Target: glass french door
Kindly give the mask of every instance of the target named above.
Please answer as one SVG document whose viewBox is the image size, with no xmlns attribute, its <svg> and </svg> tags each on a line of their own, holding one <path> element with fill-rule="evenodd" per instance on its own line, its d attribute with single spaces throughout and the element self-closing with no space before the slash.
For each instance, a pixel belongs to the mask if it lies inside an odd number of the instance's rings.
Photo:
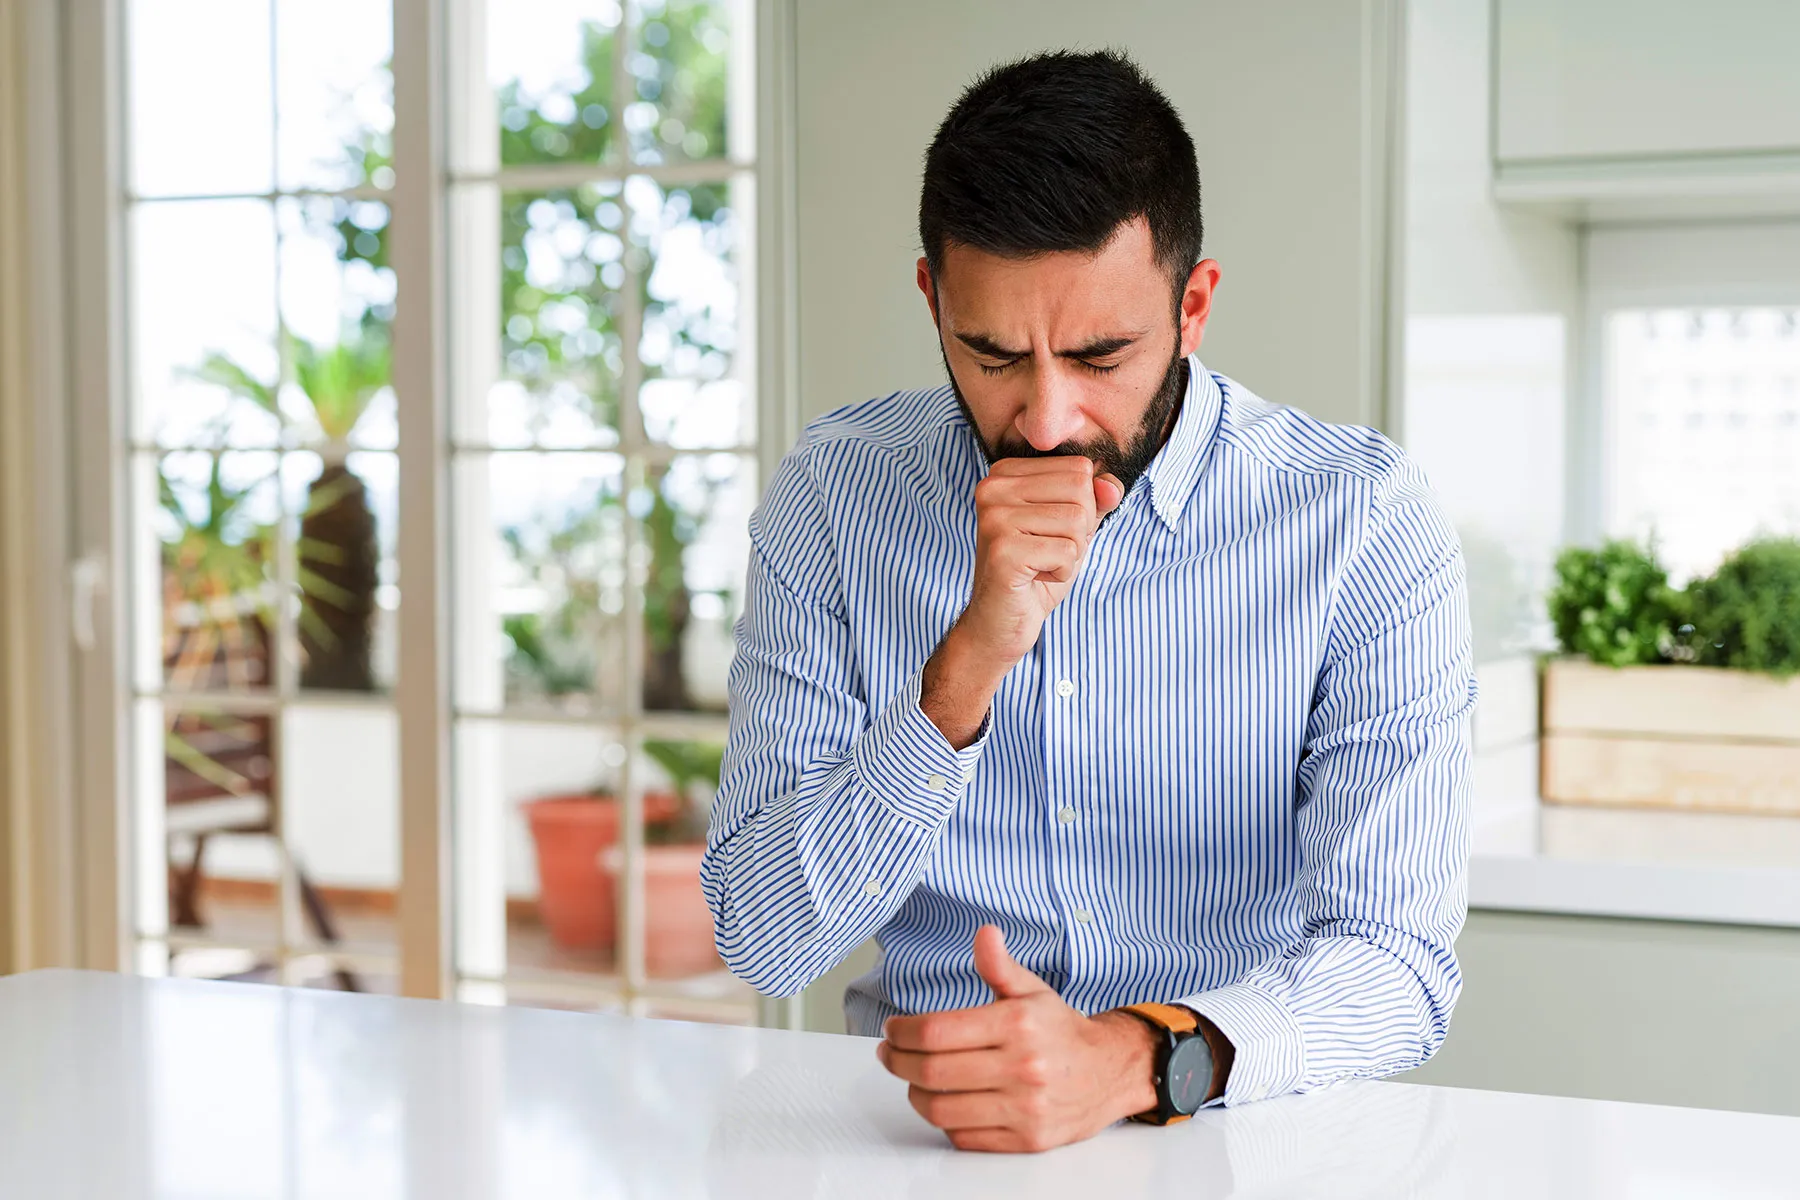
<svg viewBox="0 0 1800 1200">
<path fill-rule="evenodd" d="M 120 0 L 125 66 L 123 144 L 128 596 L 131 696 L 131 934 L 139 971 L 368 990 L 397 990 L 403 956 L 449 946 L 447 980 L 458 997 L 747 1021 L 755 1005 L 714 956 L 696 868 L 724 736 L 725 681 L 759 470 L 754 20 L 748 0 L 568 0 L 520 5 L 449 0 L 428 12 L 447 29 L 442 113 L 410 111 L 394 80 L 430 67 L 385 0 Z M 448 898 L 424 929 L 401 914 L 405 729 L 434 729 L 447 770 Z M 408 575 L 441 584 L 446 633 L 424 689 L 404 677 Z M 415 276 L 396 243 L 434 217 L 441 212 L 441 245 Z M 395 337 L 396 315 L 428 301 L 444 309 L 430 345 Z M 441 138 L 442 178 L 405 181 L 408 139 Z M 408 353 L 442 364 L 443 396 L 408 389 Z M 446 487 L 407 491 L 407 472 L 436 471 Z"/>
</svg>

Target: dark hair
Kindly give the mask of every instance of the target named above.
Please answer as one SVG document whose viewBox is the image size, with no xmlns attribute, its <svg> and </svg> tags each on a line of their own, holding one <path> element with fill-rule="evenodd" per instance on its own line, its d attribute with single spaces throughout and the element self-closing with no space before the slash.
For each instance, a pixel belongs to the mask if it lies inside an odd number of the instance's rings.
<svg viewBox="0 0 1800 1200">
<path fill-rule="evenodd" d="M 1142 216 L 1147 220 L 1157 260 L 1171 272 L 1178 295 L 1201 252 L 1203 230 L 1199 176 L 1194 146 L 1172 104 L 1125 54 L 1109 50 L 1091 53 L 1047 52 L 991 69 L 970 84 L 946 116 L 926 153 L 919 217 L 923 251 L 934 279 L 952 243 L 1016 259 L 1056 251 L 1098 252 L 1122 223 Z"/>
</svg>

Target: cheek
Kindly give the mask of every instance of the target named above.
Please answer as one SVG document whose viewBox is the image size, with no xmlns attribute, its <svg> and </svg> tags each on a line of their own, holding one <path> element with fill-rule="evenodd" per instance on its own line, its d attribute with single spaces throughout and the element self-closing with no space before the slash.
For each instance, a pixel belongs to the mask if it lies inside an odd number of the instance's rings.
<svg viewBox="0 0 1800 1200">
<path fill-rule="evenodd" d="M 1013 375 L 990 377 L 976 367 L 968 367 L 958 373 L 957 382 L 965 402 L 975 418 L 979 432 L 991 440 L 1009 428 L 1023 407 L 1027 389 L 1022 388 Z"/>
</svg>

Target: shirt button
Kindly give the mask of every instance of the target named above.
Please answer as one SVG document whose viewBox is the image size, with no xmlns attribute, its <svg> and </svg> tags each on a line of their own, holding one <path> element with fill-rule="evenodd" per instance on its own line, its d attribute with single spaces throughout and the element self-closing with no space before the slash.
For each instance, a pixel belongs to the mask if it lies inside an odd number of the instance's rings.
<svg viewBox="0 0 1800 1200">
<path fill-rule="evenodd" d="M 1059 697 L 1066 698 L 1072 696 L 1075 690 L 1075 685 L 1071 680 L 1065 679 L 1057 681 L 1056 688 L 1056 692 Z"/>
<path fill-rule="evenodd" d="M 880 895 L 882 891 L 882 884 L 877 880 L 871 879 L 865 883 L 863 890 L 866 895 L 870 897 L 875 897 Z"/>
<path fill-rule="evenodd" d="M 1078 908 L 1073 911 L 1073 915 L 1077 922 L 1084 924 L 1090 923 L 1093 919 L 1092 914 L 1084 908 Z"/>
<path fill-rule="evenodd" d="M 940 774 L 934 773 L 927 776 L 924 784 L 928 790 L 935 793 L 943 793 L 948 787 L 948 781 L 946 777 Z"/>
<path fill-rule="evenodd" d="M 1076 811 L 1070 807 L 1064 807 L 1057 813 L 1059 822 L 1066 825 L 1074 822 L 1077 817 Z"/>
</svg>

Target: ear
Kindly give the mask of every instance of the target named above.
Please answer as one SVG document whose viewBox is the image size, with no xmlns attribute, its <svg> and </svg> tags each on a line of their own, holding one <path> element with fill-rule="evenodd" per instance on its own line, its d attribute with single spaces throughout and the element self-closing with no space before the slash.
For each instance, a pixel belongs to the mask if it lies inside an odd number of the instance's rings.
<svg viewBox="0 0 1800 1200">
<path fill-rule="evenodd" d="M 1214 292 L 1221 278 L 1221 268 L 1216 260 L 1205 259 L 1194 266 L 1187 280 L 1181 302 L 1180 327 L 1180 352 L 1183 357 L 1193 354 L 1201 343 L 1212 305 Z"/>
<path fill-rule="evenodd" d="M 916 263 L 916 283 L 926 299 L 934 326 L 940 324 L 935 284 L 931 275 L 927 259 L 921 256 Z"/>
</svg>

